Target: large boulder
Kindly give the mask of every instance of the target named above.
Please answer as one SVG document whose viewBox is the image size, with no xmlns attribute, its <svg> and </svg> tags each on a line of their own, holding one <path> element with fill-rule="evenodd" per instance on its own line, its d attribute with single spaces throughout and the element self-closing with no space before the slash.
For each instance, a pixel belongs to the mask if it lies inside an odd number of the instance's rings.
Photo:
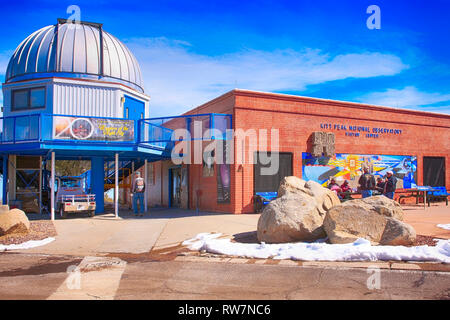
<svg viewBox="0 0 450 320">
<path fill-rule="evenodd" d="M 317 207 L 320 213 L 324 215 L 330 208 L 341 203 L 336 193 L 324 187 L 318 183 L 312 180 L 306 181 L 295 176 L 289 176 L 284 178 L 280 184 L 278 191 L 278 198 L 288 193 L 306 194 L 314 198 L 317 202 Z"/>
<path fill-rule="evenodd" d="M 322 215 L 325 215 L 327 211 L 336 205 L 340 205 L 341 203 L 336 193 L 327 188 L 324 187 L 318 183 L 312 180 L 305 183 L 305 188 L 310 191 L 313 195 L 317 202 L 317 207 L 319 211 Z"/>
<path fill-rule="evenodd" d="M 380 195 L 378 196 L 374 196 L 362 199 L 355 199 L 353 203 L 359 203 L 362 205 L 369 205 L 371 210 L 374 210 L 380 214 L 385 216 L 394 218 L 403 221 L 403 211 L 401 205 L 395 201 L 384 196 Z"/>
<path fill-rule="evenodd" d="M 284 178 L 283 178 L 278 189 L 278 197 L 281 197 L 288 193 L 305 193 L 311 196 L 313 196 L 313 194 L 311 190 L 305 188 L 306 181 L 295 176 L 288 176 Z"/>
<path fill-rule="evenodd" d="M 383 196 L 376 196 L 363 199 L 352 200 L 333 207 L 328 211 L 323 222 L 324 229 L 331 243 L 350 243 L 359 238 L 364 238 L 368 240 L 373 244 L 390 245 L 409 245 L 413 244 L 416 238 L 416 232 L 411 226 L 403 222 L 403 213 L 401 207 L 394 201 Z"/>
<path fill-rule="evenodd" d="M 325 215 L 328 209 L 336 205 L 340 204 L 340 200 L 334 192 L 313 181 L 306 181 L 294 176 L 290 176 L 284 178 L 279 187 L 278 192 L 278 198 L 269 203 L 264 209 L 258 221 L 257 234 L 259 242 L 275 243 L 279 243 L 301 241 L 312 241 L 326 236 L 322 226 Z"/>
<path fill-rule="evenodd" d="M 270 202 L 264 209 L 258 221 L 257 234 L 258 241 L 269 243 L 280 243 L 300 241 L 312 241 L 326 236 L 322 226 L 324 217 L 318 212 L 316 199 L 306 194 L 298 193 L 288 193 Z"/>
<path fill-rule="evenodd" d="M 30 229 L 30 223 L 27 217 L 23 211 L 18 209 L 6 210 L 0 209 L 0 237 L 7 234 L 18 233 L 27 233 Z"/>
</svg>

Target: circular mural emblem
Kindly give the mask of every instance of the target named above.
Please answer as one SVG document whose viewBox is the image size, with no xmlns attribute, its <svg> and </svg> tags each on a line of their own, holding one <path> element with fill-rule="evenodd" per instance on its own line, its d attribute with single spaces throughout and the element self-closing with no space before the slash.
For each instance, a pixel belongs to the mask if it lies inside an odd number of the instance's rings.
<svg viewBox="0 0 450 320">
<path fill-rule="evenodd" d="M 80 118 L 76 118 L 71 124 L 70 129 L 71 134 L 75 139 L 79 139 L 83 140 L 88 139 L 93 135 L 94 131 L 94 127 L 92 123 L 89 119 Z"/>
</svg>

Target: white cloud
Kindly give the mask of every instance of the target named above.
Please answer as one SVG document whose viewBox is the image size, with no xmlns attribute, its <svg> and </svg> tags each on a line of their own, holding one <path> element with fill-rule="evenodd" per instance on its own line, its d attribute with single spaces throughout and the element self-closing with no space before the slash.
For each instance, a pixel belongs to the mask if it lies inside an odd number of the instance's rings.
<svg viewBox="0 0 450 320">
<path fill-rule="evenodd" d="M 414 109 L 418 110 L 435 112 L 446 113 L 450 113 L 450 106 L 437 106 L 432 104 L 450 102 L 450 94 L 445 94 L 434 92 L 427 92 L 419 91 L 415 86 L 408 86 L 402 89 L 391 89 L 381 92 L 374 92 L 363 96 L 356 99 L 357 101 L 370 104 L 393 107 Z"/>
<path fill-rule="evenodd" d="M 151 111 L 153 115 L 176 115 L 209 100 L 234 88 L 239 88 L 262 91 L 302 91 L 309 85 L 350 78 L 364 78 L 395 75 L 408 67 L 397 56 L 373 52 L 344 54 L 332 57 L 318 50 L 307 49 L 303 51 L 285 50 L 268 51 L 250 50 L 216 56 L 209 56 L 191 52 L 192 46 L 187 42 L 169 40 L 165 38 L 139 38 L 125 41 L 140 63 L 147 93 L 151 95 Z"/>
</svg>

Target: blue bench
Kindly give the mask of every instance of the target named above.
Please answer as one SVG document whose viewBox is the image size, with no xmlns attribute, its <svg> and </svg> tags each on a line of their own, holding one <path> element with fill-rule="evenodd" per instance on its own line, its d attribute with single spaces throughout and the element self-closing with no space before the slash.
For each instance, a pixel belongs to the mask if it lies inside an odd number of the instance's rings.
<svg viewBox="0 0 450 320">
<path fill-rule="evenodd" d="M 277 198 L 277 192 L 256 192 L 254 198 L 254 208 L 256 213 L 261 212 L 268 203 Z"/>
<path fill-rule="evenodd" d="M 448 205 L 448 198 L 450 195 L 450 193 L 448 193 L 445 187 L 432 187 L 432 191 L 429 191 L 427 194 L 427 198 L 428 206 L 430 206 L 430 201 L 435 200 L 445 200 L 446 202 L 447 207 Z"/>
</svg>

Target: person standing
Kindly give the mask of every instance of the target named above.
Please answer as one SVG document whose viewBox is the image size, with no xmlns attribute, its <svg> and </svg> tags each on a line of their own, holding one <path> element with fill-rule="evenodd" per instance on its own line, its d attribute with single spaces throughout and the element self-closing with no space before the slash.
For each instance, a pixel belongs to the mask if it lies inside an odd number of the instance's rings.
<svg viewBox="0 0 450 320">
<path fill-rule="evenodd" d="M 364 167 L 363 172 L 364 170 L 364 174 L 360 177 L 358 182 L 361 190 L 362 198 L 366 198 L 372 196 L 373 192 L 373 189 L 375 189 L 376 182 L 375 181 L 375 177 L 371 174 L 369 173 L 369 169 L 366 167 Z"/>
<path fill-rule="evenodd" d="M 136 171 L 135 175 L 135 179 L 133 180 L 132 187 L 133 207 L 135 216 L 138 216 L 138 203 L 137 203 L 139 200 L 139 216 L 143 216 L 144 208 L 144 202 L 145 182 L 141 175 L 139 171 Z"/>
<path fill-rule="evenodd" d="M 397 178 L 394 176 L 392 171 L 388 171 L 383 193 L 385 196 L 391 199 L 394 199 L 394 196 L 396 188 L 397 182 Z"/>
<path fill-rule="evenodd" d="M 383 178 L 382 177 L 378 177 L 377 179 L 377 183 L 375 188 L 380 194 L 384 194 L 384 190 L 385 182 Z"/>
</svg>

